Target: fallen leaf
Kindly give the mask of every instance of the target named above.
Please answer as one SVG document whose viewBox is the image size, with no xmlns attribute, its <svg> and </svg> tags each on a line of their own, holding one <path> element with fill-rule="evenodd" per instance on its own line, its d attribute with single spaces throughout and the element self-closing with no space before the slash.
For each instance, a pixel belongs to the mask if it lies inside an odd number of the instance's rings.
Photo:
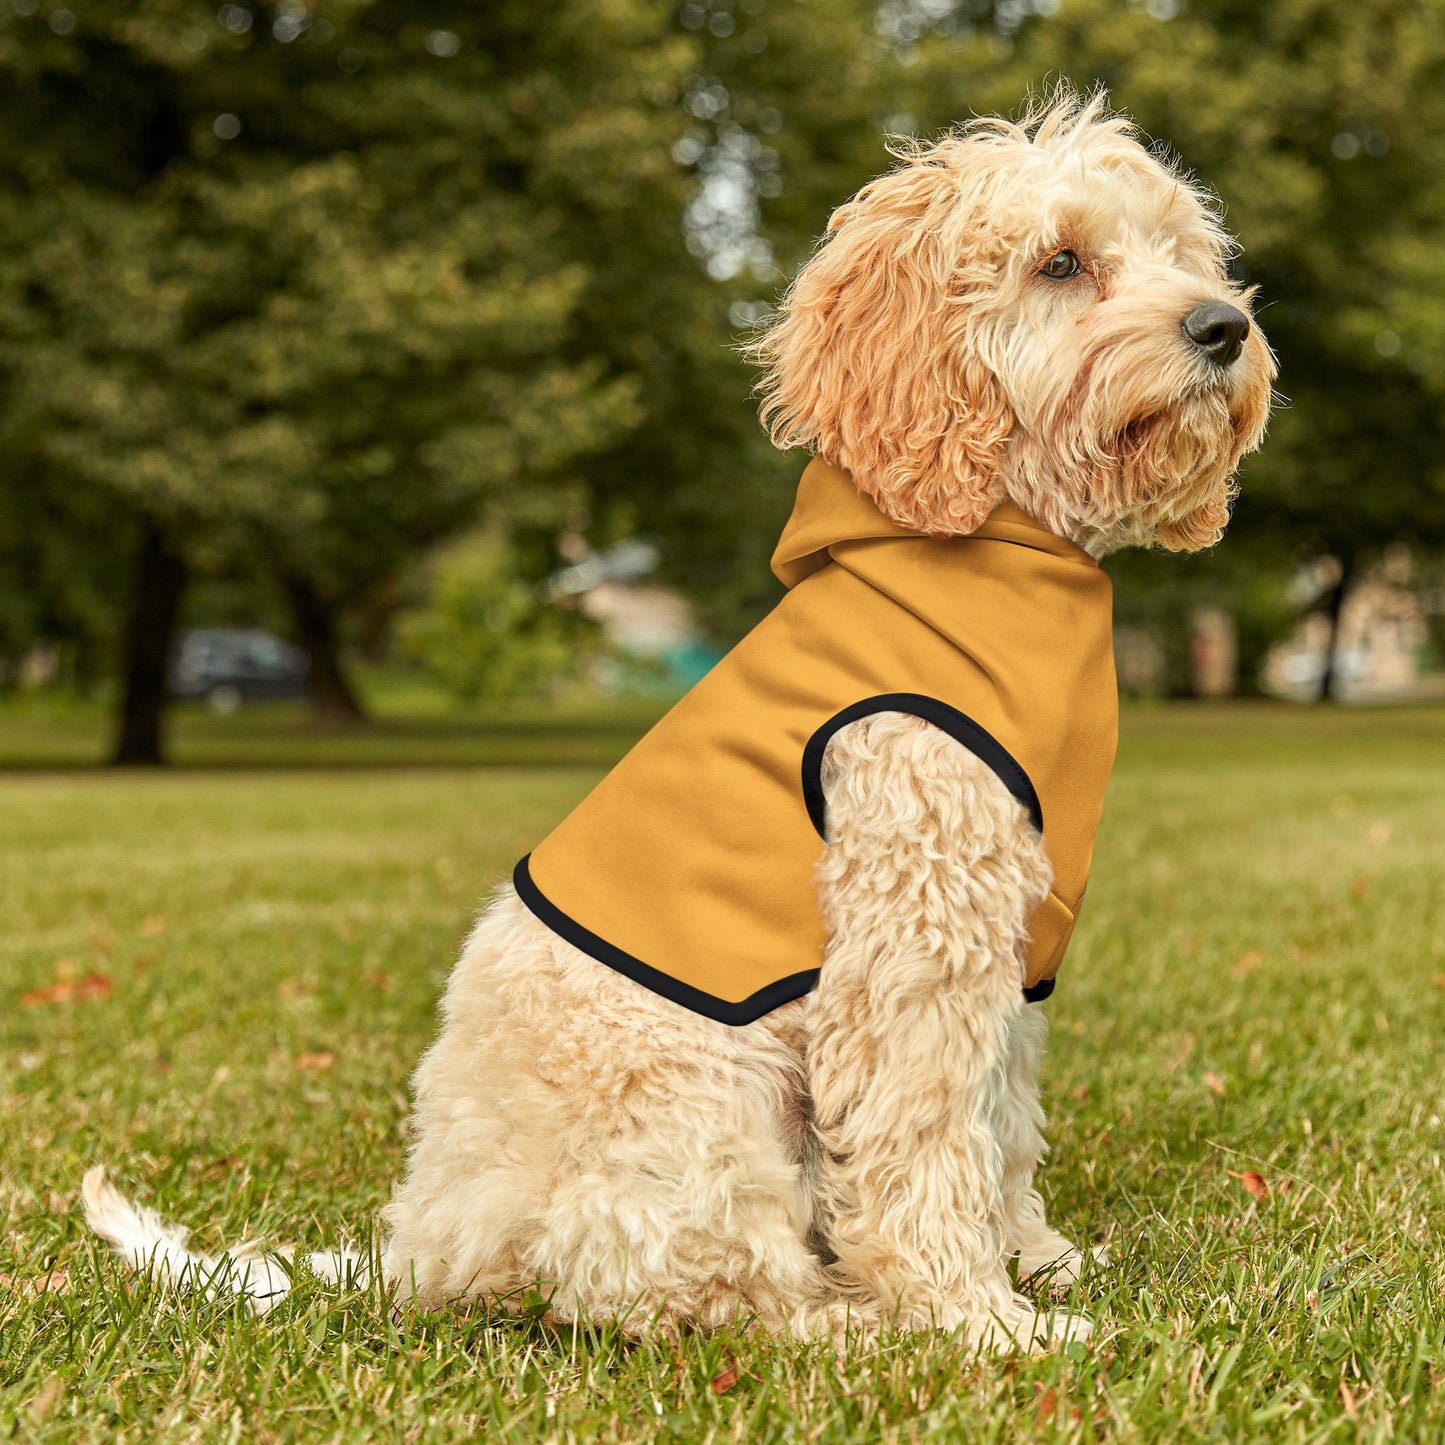
<svg viewBox="0 0 1445 1445">
<path fill-rule="evenodd" d="M 711 1381 L 711 1389 L 714 1394 L 719 1396 L 726 1393 L 735 1387 L 739 1378 L 739 1370 L 735 1359 L 729 1355 L 729 1362 L 726 1368 Z"/>
<path fill-rule="evenodd" d="M 334 1064 L 334 1054 L 329 1051 L 315 1051 L 302 1054 L 295 1059 L 295 1067 L 300 1070 L 314 1070 L 318 1071 L 328 1069 Z"/>
<path fill-rule="evenodd" d="M 1208 1089 L 1221 1099 L 1225 1097 L 1227 1090 L 1225 1081 L 1219 1074 L 1213 1071 L 1207 1071 L 1203 1076 L 1203 1081 Z"/>
<path fill-rule="evenodd" d="M 1263 953 L 1256 949 L 1248 951 L 1237 960 L 1232 967 L 1232 973 L 1237 977 L 1245 977 L 1255 971 L 1263 961 Z"/>
<path fill-rule="evenodd" d="M 1035 1420 L 1036 1426 L 1042 1427 L 1053 1423 L 1056 1417 L 1058 1398 L 1054 1388 L 1043 1388 L 1038 1394 L 1036 1399 Z"/>
<path fill-rule="evenodd" d="M 162 916 L 156 915 L 142 920 L 138 927 L 138 934 L 143 937 L 157 937 L 166 930 L 166 919 Z"/>
<path fill-rule="evenodd" d="M 81 978 L 62 978 L 52 985 L 25 993 L 21 998 L 21 1005 L 28 1007 L 73 1001 L 89 1001 L 105 997 L 114 990 L 113 980 L 107 975 L 99 973 L 90 973 Z"/>
<path fill-rule="evenodd" d="M 1245 1170 L 1240 1172 L 1228 1171 L 1230 1176 L 1239 1180 L 1246 1191 L 1256 1200 L 1263 1200 L 1269 1192 L 1269 1186 L 1266 1180 L 1256 1170 Z"/>
<path fill-rule="evenodd" d="M 12 1289 L 25 1298 L 36 1298 L 43 1295 L 67 1293 L 70 1287 L 66 1269 L 62 1267 L 43 1276 L 27 1277 L 9 1273 L 0 1272 L 0 1290 Z"/>
</svg>

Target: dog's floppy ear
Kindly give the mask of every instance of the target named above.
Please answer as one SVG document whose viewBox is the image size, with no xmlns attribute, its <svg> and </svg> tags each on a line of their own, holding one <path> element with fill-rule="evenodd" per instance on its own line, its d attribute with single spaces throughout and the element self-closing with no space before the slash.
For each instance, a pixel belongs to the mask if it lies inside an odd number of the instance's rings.
<svg viewBox="0 0 1445 1445">
<path fill-rule="evenodd" d="M 968 534 L 1004 499 L 1000 464 L 1014 421 L 998 380 L 978 355 L 970 323 L 965 155 L 971 142 L 955 137 L 914 155 L 835 212 L 826 238 L 794 279 L 771 326 L 747 350 L 764 367 L 762 416 L 776 446 L 806 446 L 852 474 L 861 491 L 900 524 L 929 533 Z"/>
</svg>

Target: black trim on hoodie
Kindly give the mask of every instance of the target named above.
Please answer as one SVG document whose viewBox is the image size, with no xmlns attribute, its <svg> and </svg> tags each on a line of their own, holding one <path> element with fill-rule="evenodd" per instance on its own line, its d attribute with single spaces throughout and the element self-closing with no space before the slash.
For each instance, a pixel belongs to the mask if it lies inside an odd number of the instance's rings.
<svg viewBox="0 0 1445 1445">
<path fill-rule="evenodd" d="M 821 969 L 805 970 L 778 980 L 737 1002 L 717 998 L 648 964 L 587 929 L 551 902 L 541 891 L 530 874 L 529 855 L 516 863 L 512 882 L 521 901 L 544 925 L 586 954 L 672 1002 L 726 1025 L 740 1027 L 811 991 L 817 984 Z M 821 766 L 828 742 L 843 726 L 879 712 L 896 711 L 919 717 L 947 733 L 990 767 L 1027 812 L 1036 829 L 1043 830 L 1042 808 L 1028 775 L 1007 750 L 981 726 L 945 702 L 917 693 L 888 693 L 864 699 L 838 712 L 811 735 L 803 751 L 802 788 L 806 807 L 817 833 L 826 840 L 826 804 L 821 781 Z M 1054 979 L 1048 979 L 1022 991 L 1026 1002 L 1041 1002 L 1054 991 Z"/>
</svg>

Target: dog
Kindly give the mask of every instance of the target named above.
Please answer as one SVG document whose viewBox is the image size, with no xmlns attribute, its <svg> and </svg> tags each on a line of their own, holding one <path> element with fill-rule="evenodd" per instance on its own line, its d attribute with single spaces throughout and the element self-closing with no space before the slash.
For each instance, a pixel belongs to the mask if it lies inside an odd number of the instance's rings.
<svg viewBox="0 0 1445 1445">
<path fill-rule="evenodd" d="M 1096 560 L 1125 545 L 1204 549 L 1223 534 L 1240 459 L 1263 440 L 1276 366 L 1228 268 L 1231 244 L 1212 201 L 1105 103 L 1060 90 L 1018 120 L 978 119 L 933 142 L 900 145 L 896 165 L 841 207 L 750 352 L 763 369 L 762 415 L 776 445 L 815 453 L 774 569 L 792 586 L 778 616 L 667 720 L 496 893 L 472 931 L 444 994 L 441 1032 L 417 1068 L 408 1169 L 385 1211 L 384 1277 L 399 1301 L 509 1300 L 540 1284 L 554 1319 L 602 1321 L 661 1337 L 742 1320 L 775 1334 L 846 1341 L 896 1328 L 960 1330 L 977 1349 L 1040 1348 L 1088 1336 L 1089 1320 L 1038 1306 L 1009 1276 L 1076 1280 L 1085 1255 L 1048 1223 L 1034 1176 L 1045 1149 L 1038 1080 L 1047 1027 L 1042 1005 L 1076 913 L 1114 742 L 1107 586 Z M 217 1273 L 153 1214 L 131 1208 L 96 1168 L 83 1190 L 90 1223 L 132 1261 L 181 1278 Z M 262 1308 L 285 1290 L 277 1268 L 249 1260 L 238 1285 Z M 743 725 L 769 737 L 778 767 L 731 730 Z M 1063 682 L 1033 674 L 1033 637 Z M 335 1278 L 340 1257 L 316 1256 L 313 1266 Z M 983 665 L 1001 635 L 1010 656 Z"/>
</svg>

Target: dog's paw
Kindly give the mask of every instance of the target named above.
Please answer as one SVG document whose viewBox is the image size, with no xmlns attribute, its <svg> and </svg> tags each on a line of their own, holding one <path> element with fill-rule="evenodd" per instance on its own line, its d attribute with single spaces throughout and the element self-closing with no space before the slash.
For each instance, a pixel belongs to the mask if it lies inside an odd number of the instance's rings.
<svg viewBox="0 0 1445 1445">
<path fill-rule="evenodd" d="M 980 1350 L 999 1353 L 1020 1352 L 1036 1353 L 1088 1340 L 1094 1325 L 1087 1317 L 1062 1311 L 1039 1310 L 1032 1301 L 1016 1295 L 1005 1309 L 995 1312 L 989 1320 L 976 1329 L 970 1327 L 969 1338 Z"/>
<path fill-rule="evenodd" d="M 1078 1282 L 1088 1259 L 1097 1266 L 1109 1262 L 1108 1245 L 1098 1245 L 1089 1250 L 1087 1255 L 1061 1236 L 1055 1236 L 1050 1240 L 1020 1251 L 1018 1259 L 1018 1283 L 1037 1289 L 1045 1289 L 1054 1294 L 1065 1294 Z"/>
</svg>

